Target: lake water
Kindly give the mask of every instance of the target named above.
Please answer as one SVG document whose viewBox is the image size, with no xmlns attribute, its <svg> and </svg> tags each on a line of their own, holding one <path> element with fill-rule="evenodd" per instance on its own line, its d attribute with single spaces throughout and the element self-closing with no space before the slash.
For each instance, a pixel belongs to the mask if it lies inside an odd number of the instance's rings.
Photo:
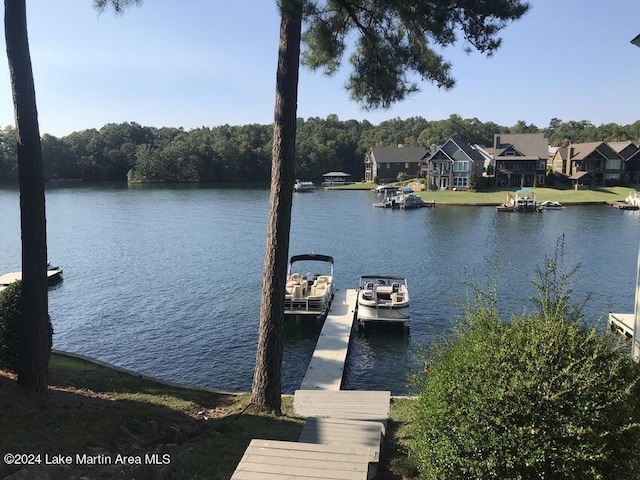
<svg viewBox="0 0 640 480">
<path fill-rule="evenodd" d="M 47 193 L 49 259 L 64 268 L 64 281 L 49 293 L 49 307 L 54 327 L 54 348 L 86 355 L 159 378 L 191 385 L 238 391 L 250 390 L 256 349 L 259 304 L 269 192 L 265 189 L 237 189 L 194 186 L 136 186 L 114 185 L 49 186 Z M 606 206 L 579 206 L 536 214 L 497 213 L 493 207 L 440 207 L 408 211 L 390 211 L 371 207 L 378 198 L 368 191 L 321 191 L 294 195 L 290 254 L 315 252 L 334 256 L 337 288 L 356 288 L 360 274 L 390 274 L 407 276 L 410 287 L 412 320 L 409 335 L 385 329 L 355 333 L 346 370 L 345 389 L 389 389 L 395 394 L 408 393 L 407 375 L 418 367 L 422 347 L 447 335 L 460 311 L 459 304 L 467 291 L 465 278 L 485 287 L 498 271 L 499 306 L 505 317 L 532 309 L 534 268 L 554 253 L 556 241 L 564 234 L 566 266 L 582 265 L 572 285 L 576 298 L 592 295 L 586 310 L 590 321 L 603 323 L 608 311 L 632 312 L 640 227 L 639 212 L 618 211 Z M 321 326 L 314 323 L 302 326 L 290 321 L 285 328 L 284 392 L 293 392 L 302 380 Z M 0 273 L 20 269 L 19 195 L 15 187 L 0 188 Z"/>
</svg>

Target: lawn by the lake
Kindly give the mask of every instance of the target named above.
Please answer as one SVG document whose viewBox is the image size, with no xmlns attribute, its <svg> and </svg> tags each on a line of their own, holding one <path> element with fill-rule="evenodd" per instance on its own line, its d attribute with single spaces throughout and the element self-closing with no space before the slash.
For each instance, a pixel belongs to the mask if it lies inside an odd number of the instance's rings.
<svg viewBox="0 0 640 480">
<path fill-rule="evenodd" d="M 630 187 L 611 186 L 587 190 L 575 190 L 571 188 L 553 188 L 547 187 L 531 188 L 535 194 L 536 202 L 542 202 L 548 200 L 555 201 L 565 204 L 601 204 L 610 201 L 623 201 L 634 189 Z M 428 191 L 416 192 L 420 197 L 429 202 L 434 201 L 438 204 L 455 205 L 499 205 L 506 201 L 508 193 L 514 193 L 516 188 L 501 188 L 484 192 L 460 191 Z M 369 190 L 374 189 L 376 185 L 372 183 L 356 183 L 342 187 L 334 187 L 334 189 L 363 190 Z"/>
</svg>

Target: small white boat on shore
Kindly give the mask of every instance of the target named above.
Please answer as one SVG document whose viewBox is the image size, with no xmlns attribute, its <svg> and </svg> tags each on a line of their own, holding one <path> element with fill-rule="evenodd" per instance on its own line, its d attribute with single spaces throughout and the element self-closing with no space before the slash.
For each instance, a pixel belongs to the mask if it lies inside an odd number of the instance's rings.
<svg viewBox="0 0 640 480">
<path fill-rule="evenodd" d="M 284 311 L 285 315 L 300 315 L 321 316 L 325 315 L 330 307 L 334 295 L 333 280 L 333 270 L 334 260 L 332 256 L 313 254 L 303 254 L 291 256 L 287 274 L 287 281 L 285 289 L 285 302 Z M 323 273 L 313 273 L 321 270 L 327 270 Z M 324 264 L 322 268 L 318 268 L 318 264 Z"/>
<path fill-rule="evenodd" d="M 360 280 L 357 298 L 356 316 L 359 323 L 363 325 L 372 322 L 389 322 L 406 324 L 410 321 L 409 296 L 407 282 L 404 277 L 383 275 L 363 275 Z"/>
</svg>

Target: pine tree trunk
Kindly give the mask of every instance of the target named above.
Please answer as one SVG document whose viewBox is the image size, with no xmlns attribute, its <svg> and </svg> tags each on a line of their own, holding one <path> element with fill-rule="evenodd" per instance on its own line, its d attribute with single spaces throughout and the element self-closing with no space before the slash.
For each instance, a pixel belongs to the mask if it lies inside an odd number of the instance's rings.
<svg viewBox="0 0 640 480">
<path fill-rule="evenodd" d="M 282 339 L 282 326 L 284 315 L 284 295 L 289 248 L 289 237 L 291 222 L 291 208 L 294 183 L 297 97 L 301 32 L 302 6 L 299 0 L 281 1 L 281 20 L 274 120 L 270 201 L 261 300 L 258 348 L 252 390 L 251 402 L 263 409 L 281 414 L 281 371 L 283 350 Z"/>
<path fill-rule="evenodd" d="M 34 84 L 27 33 L 25 0 L 5 0 L 5 27 L 6 47 L 14 104 L 16 126 L 20 195 L 22 250 L 22 293 L 24 322 L 20 332 L 18 370 L 18 384 L 30 390 L 40 393 L 47 391 L 47 372 L 52 336 L 48 313 L 46 227 L 43 165 Z"/>
</svg>

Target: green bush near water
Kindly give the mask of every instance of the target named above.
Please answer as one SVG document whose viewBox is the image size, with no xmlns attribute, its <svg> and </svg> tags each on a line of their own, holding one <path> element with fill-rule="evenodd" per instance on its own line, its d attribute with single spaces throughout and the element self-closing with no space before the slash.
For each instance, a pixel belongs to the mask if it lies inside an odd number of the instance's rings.
<svg viewBox="0 0 640 480">
<path fill-rule="evenodd" d="M 20 281 L 16 281 L 0 292 L 0 367 L 13 371 L 17 370 L 18 358 L 19 328 L 22 317 L 21 302 L 21 295 L 22 289 Z"/>
<path fill-rule="evenodd" d="M 534 302 L 538 307 L 538 312 L 504 322 L 497 311 L 495 289 L 487 293 L 475 289 L 475 301 L 467 306 L 464 317 L 452 340 L 435 347 L 426 368 L 427 374 L 421 381 L 421 391 L 415 405 L 411 452 L 423 479 L 640 479 L 640 369 L 619 346 L 616 339 L 581 326 L 581 305 L 571 305 L 571 291 L 567 286 L 573 273 L 563 274 L 560 269 L 562 256 L 557 249 L 555 259 L 547 260 L 545 268 L 537 270 L 539 281 L 533 281 L 540 295 Z"/>
<path fill-rule="evenodd" d="M 23 322 L 22 299 L 22 282 L 18 279 L 0 292 L 0 368 L 4 368 L 15 372 L 17 371 L 19 354 L 19 332 Z M 49 318 L 49 351 L 52 346 L 52 338 L 53 328 Z"/>
</svg>

